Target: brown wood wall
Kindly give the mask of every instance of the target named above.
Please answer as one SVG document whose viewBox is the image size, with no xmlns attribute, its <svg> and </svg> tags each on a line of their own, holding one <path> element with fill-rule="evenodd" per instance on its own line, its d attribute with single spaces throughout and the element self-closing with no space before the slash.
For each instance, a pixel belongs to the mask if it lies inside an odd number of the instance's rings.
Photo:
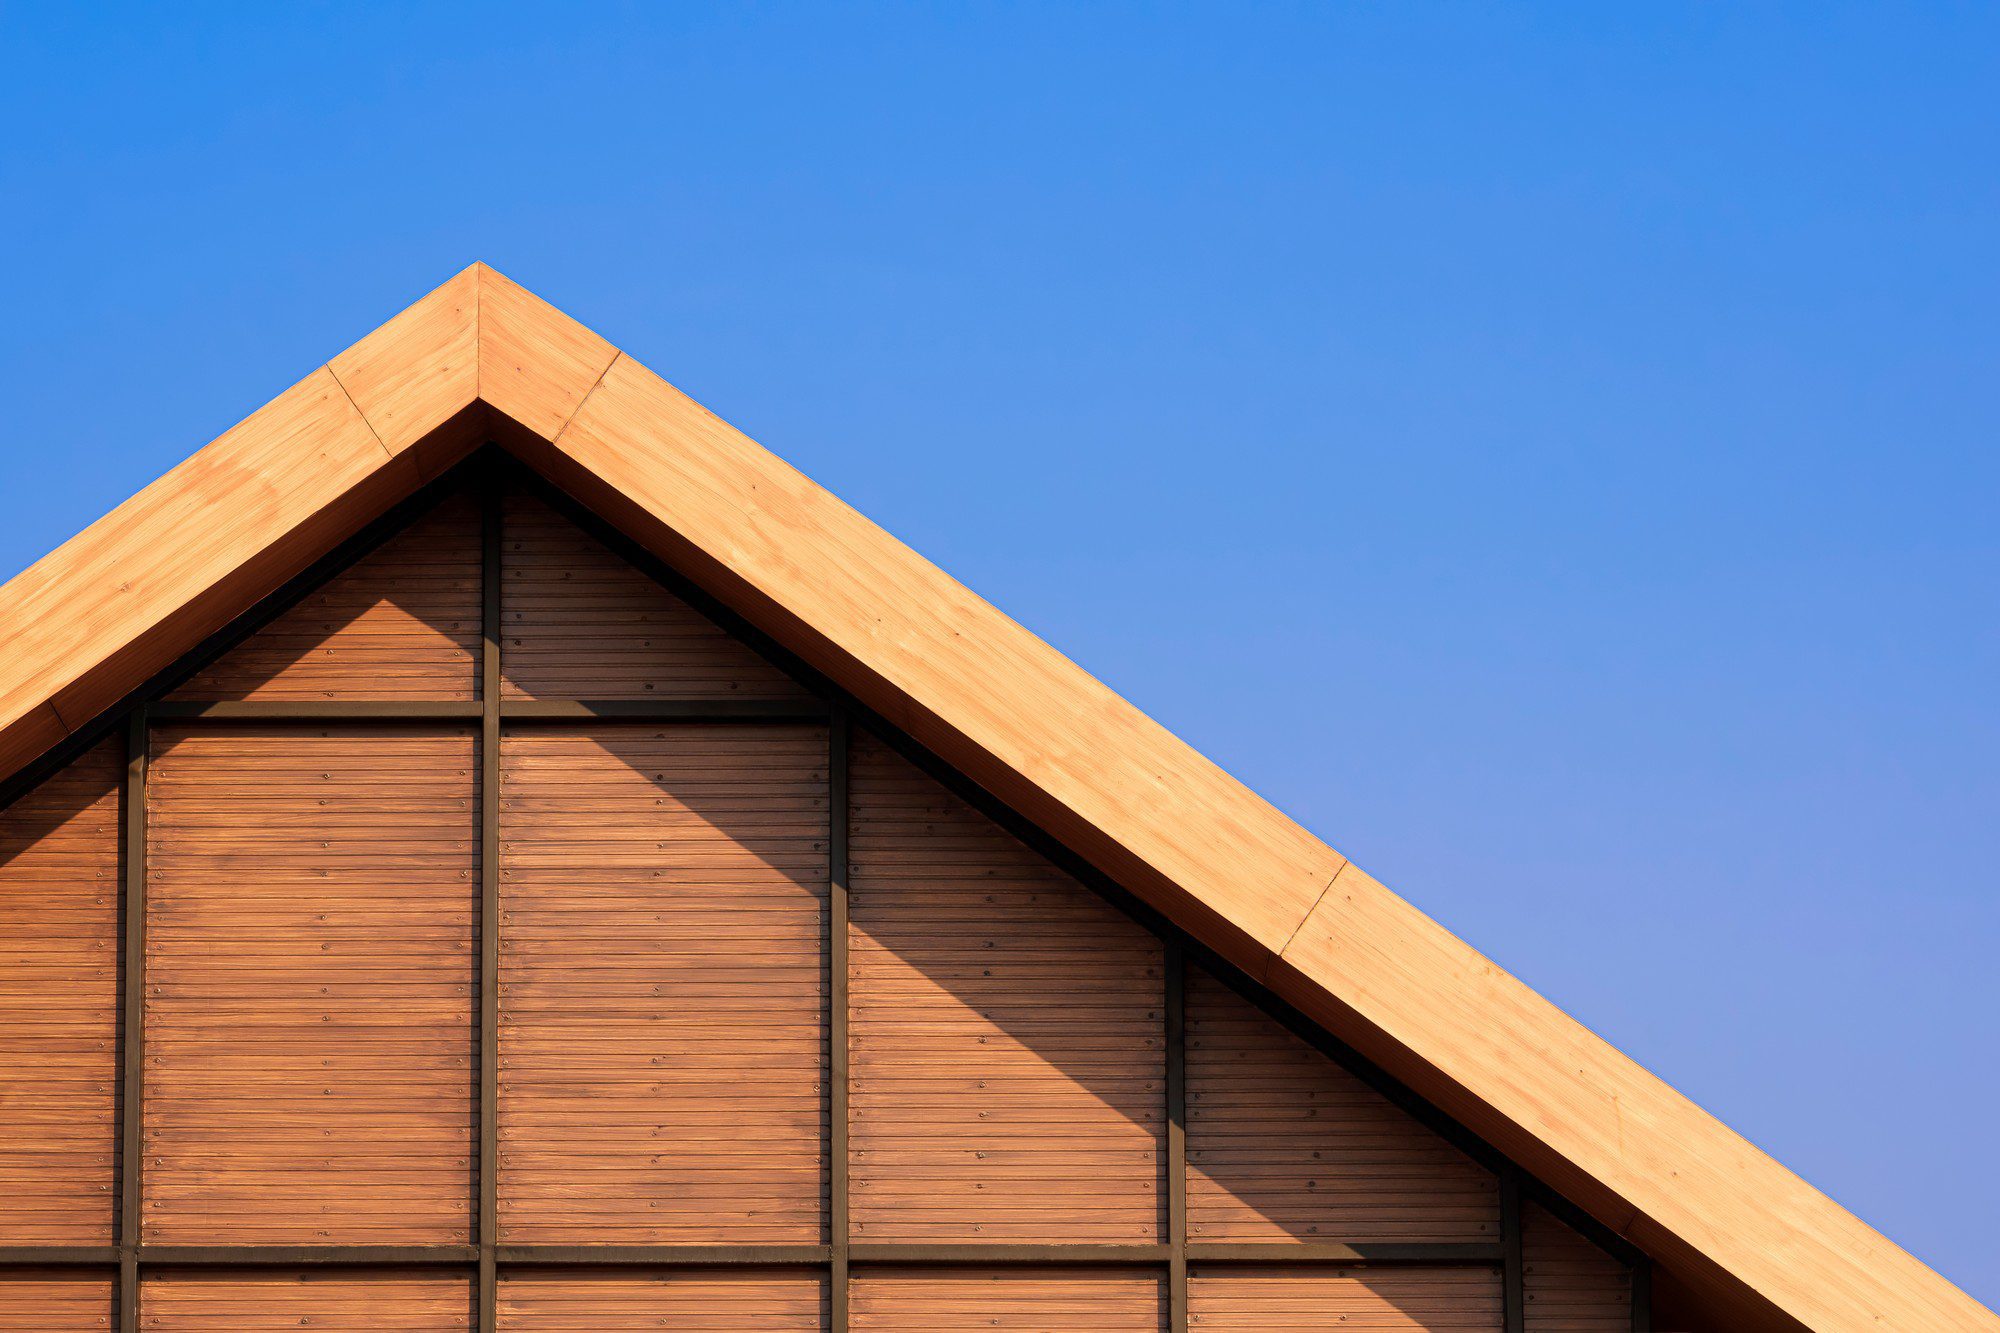
<svg viewBox="0 0 2000 1333">
<path fill-rule="evenodd" d="M 898 1253 L 856 1258 L 844 1305 L 860 1333 L 1166 1333 L 1172 1300 L 1162 1247 L 1125 1266 L 1052 1265 L 1038 1247 L 1168 1242 L 1169 951 L 1162 941 L 875 738 L 854 731 L 840 811 L 828 720 L 553 722 L 497 716 L 497 1051 L 479 1050 L 484 757 L 475 726 L 455 720 L 153 721 L 146 769 L 141 1240 L 151 1246 L 475 1245 L 481 1059 L 495 1059 L 498 1244 L 522 1246 L 985 1244 L 1027 1246 L 1012 1263 Z M 1486 1244 L 1470 1264 L 1337 1266 L 1305 1258 L 1190 1265 L 1189 1327 L 1202 1333 L 1405 1330 L 1502 1333 L 1501 1210 L 1497 1177 L 1218 980 L 1190 966 L 1184 986 L 1187 1240 L 1194 1244 Z M 131 1239 L 118 1218 L 124 746 L 103 743 L 0 812 L 0 1245 L 109 1245 Z M 538 500 L 514 495 L 501 511 L 502 699 L 810 700 L 800 686 Z M 445 501 L 189 681 L 179 699 L 450 701 L 478 696 L 483 514 L 462 496 Z M 732 1267 L 561 1266 L 548 1251 L 499 1264 L 493 1328 L 531 1333 L 816 1331 L 834 1326 L 832 1261 Z M 146 1261 L 135 1327 L 157 1330 L 443 1330 L 476 1328 L 472 1268 L 245 1267 L 183 1255 Z M 1623 1333 L 1635 1326 L 1629 1270 L 1536 1206 L 1524 1215 L 1524 1333 Z M 0 1333 L 114 1327 L 114 1266 L 52 1270 L 0 1255 Z M 833 944 L 837 828 L 846 837 L 846 1084 L 834 1088 Z M 844 1092 L 848 1231 L 836 1229 L 833 1107 Z"/>
<path fill-rule="evenodd" d="M 96 747 L 0 813 L 0 1245 L 110 1243 L 117 1208 L 120 794 L 124 775 L 123 745 L 113 741 Z"/>
<path fill-rule="evenodd" d="M 851 1327 L 858 1333 L 958 1333 L 975 1328 L 1011 1333 L 1158 1333 L 1166 1327 L 1165 1288 L 1160 1275 L 1142 1270 L 1104 1270 L 1033 1267 L 1016 1269 L 945 1268 L 941 1269 L 872 1270 L 854 1279 Z"/>
<path fill-rule="evenodd" d="M 1205 972 L 1190 975 L 1187 999 L 1188 1208 L 1191 1241 L 1462 1241 L 1496 1240 L 1500 1230 L 1498 1179 Z"/>
<path fill-rule="evenodd" d="M 665 1274 L 616 1269 L 579 1272 L 529 1269 L 506 1277 L 500 1285 L 498 1328 L 506 1333 L 647 1333 L 668 1329 L 691 1333 L 815 1333 L 826 1326 L 826 1279 L 818 1273 L 696 1269 Z"/>
<path fill-rule="evenodd" d="M 1165 1093 L 1163 948 L 1160 942 L 888 750 L 864 735 L 852 754 L 851 1065 L 853 1235 L 871 1241 L 1151 1241 L 1161 1234 Z"/>
<path fill-rule="evenodd" d="M 1380 1269 L 1305 1265 L 1295 1268 L 1258 1268 L 1220 1265 L 1195 1267 L 1190 1276 L 1191 1324 L 1209 1333 L 1319 1333 L 1334 1326 L 1346 1333 L 1494 1333 L 1502 1327 L 1502 1284 L 1498 1269 L 1473 1267 Z"/>
<path fill-rule="evenodd" d="M 677 724 L 522 730 L 503 739 L 500 1192 L 502 1238 L 511 1243 L 815 1243 L 824 1238 L 828 738 L 824 727 Z"/>
<path fill-rule="evenodd" d="M 805 694 L 791 679 L 537 499 L 515 495 L 506 501 L 503 551 L 504 697 L 514 698 L 669 699 L 792 699 Z"/>
<path fill-rule="evenodd" d="M 249 1271 L 169 1271 L 148 1277 L 141 1292 L 140 1327 L 151 1333 L 297 1333 L 301 1328 L 319 1333 L 453 1333 L 471 1328 L 471 1285 L 463 1276 L 427 1273 L 273 1269 Z"/>
<path fill-rule="evenodd" d="M 1628 1268 L 1541 1207 L 1530 1203 L 1523 1211 L 1524 1330 L 1528 1333 L 1629 1333 L 1632 1327 L 1632 1279 Z"/>
<path fill-rule="evenodd" d="M 0 1270 L 0 1333 L 92 1333 L 113 1327 L 115 1316 L 115 1278 L 113 1274 L 83 1270 L 34 1268 Z"/>
<path fill-rule="evenodd" d="M 376 727 L 158 728 L 149 779 L 144 1238 L 155 1243 L 403 1243 L 464 1241 L 470 1237 L 474 1131 L 478 781 L 471 734 Z"/>
<path fill-rule="evenodd" d="M 468 496 L 449 499 L 289 609 L 191 679 L 170 697 L 192 700 L 302 700 L 380 698 L 448 700 L 477 697 L 476 656 L 480 637 L 481 597 L 480 522 L 476 506 Z"/>
</svg>

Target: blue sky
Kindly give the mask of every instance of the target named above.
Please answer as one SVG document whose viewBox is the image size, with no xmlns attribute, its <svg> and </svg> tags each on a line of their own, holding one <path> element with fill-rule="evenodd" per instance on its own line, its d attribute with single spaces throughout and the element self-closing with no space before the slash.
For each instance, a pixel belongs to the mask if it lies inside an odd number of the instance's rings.
<svg viewBox="0 0 2000 1333">
<path fill-rule="evenodd" d="M 2000 638 L 1996 354 L 2000 354 L 2000 15 L 1973 5 L 1170 5 L 59 7 L 0 4 L 0 385 L 0 576 L 17 571 L 467 261 L 485 259 L 594 326 L 1034 628 L 1406 895 L 1981 1299 L 2000 1303 L 2000 1165 L 1988 1149 L 2000 1084 Z"/>
</svg>

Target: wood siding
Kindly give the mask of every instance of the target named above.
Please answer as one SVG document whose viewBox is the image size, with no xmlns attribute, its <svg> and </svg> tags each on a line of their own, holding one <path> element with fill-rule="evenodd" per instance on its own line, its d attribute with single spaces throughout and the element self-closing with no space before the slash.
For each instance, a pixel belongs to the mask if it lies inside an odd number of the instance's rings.
<svg viewBox="0 0 2000 1333">
<path fill-rule="evenodd" d="M 503 556 L 504 698 L 655 699 L 795 699 L 805 694 L 791 679 L 538 499 L 518 494 L 506 499 Z"/>
<path fill-rule="evenodd" d="M 297 603 L 178 688 L 171 698 L 193 700 L 472 699 L 477 693 L 475 664 L 480 632 L 480 533 L 477 507 L 468 496 L 449 499 Z"/>
<path fill-rule="evenodd" d="M 1191 1241 L 1492 1241 L 1499 1233 L 1498 1180 L 1341 1067 L 1198 968 L 1191 972 L 1187 1000 L 1188 1200 Z"/>
<path fill-rule="evenodd" d="M 77 1270 L 30 1268 L 0 1271 L 0 1333 L 96 1333 L 112 1328 L 115 1317 L 115 1280 L 112 1274 Z"/>
<path fill-rule="evenodd" d="M 665 1329 L 686 1333 L 817 1333 L 826 1327 L 826 1280 L 821 1274 L 697 1269 L 655 1274 L 630 1270 L 555 1271 L 530 1269 L 504 1278 L 500 1287 L 497 1327 L 501 1333 L 652 1333 Z"/>
<path fill-rule="evenodd" d="M 827 740 L 824 728 L 691 725 L 520 730 L 503 740 L 500 1202 L 503 1237 L 511 1243 L 818 1242 L 824 1235 L 827 834 Z"/>
<path fill-rule="evenodd" d="M 402 1243 L 463 1241 L 469 1237 L 476 1006 L 477 782 L 470 734 L 375 727 L 329 730 L 283 727 L 156 730 L 149 791 L 144 1238 L 155 1243 Z"/>
<path fill-rule="evenodd" d="M 1160 1333 L 1165 1327 L 1165 1287 L 1160 1275 L 1144 1271 L 1041 1268 L 1001 1269 L 949 1268 L 869 1271 L 854 1279 L 851 1328 L 857 1333 L 960 1333 L 975 1328 L 1004 1333 Z"/>
<path fill-rule="evenodd" d="M 1190 1273 L 1190 1325 L 1203 1333 L 1319 1333 L 1334 1326 L 1346 1333 L 1498 1333 L 1502 1327 L 1502 1287 L 1497 1268 L 1370 1268 L 1311 1266 L 1257 1269 L 1237 1266 L 1198 1266 Z"/>
<path fill-rule="evenodd" d="M 1165 1069 L 1163 951 L 1161 943 L 873 739 L 857 736 L 852 775 L 851 1075 L 853 1235 L 867 1241 L 1151 1241 L 1160 1235 Z"/>
<path fill-rule="evenodd" d="M 1630 1269 L 1542 1208 L 1531 1204 L 1523 1209 L 1523 1260 L 1526 1333 L 1630 1333 L 1632 1326 L 1632 1285 Z"/>
<path fill-rule="evenodd" d="M 123 745 L 102 743 L 0 813 L 0 1244 L 108 1244 L 115 1220 L 118 1110 L 120 786 L 124 776 Z"/>
<path fill-rule="evenodd" d="M 298 1333 L 302 1328 L 317 1333 L 454 1333 L 471 1328 L 471 1287 L 464 1277 L 450 1274 L 272 1269 L 169 1271 L 148 1278 L 142 1289 L 139 1327 L 149 1333 Z"/>
</svg>

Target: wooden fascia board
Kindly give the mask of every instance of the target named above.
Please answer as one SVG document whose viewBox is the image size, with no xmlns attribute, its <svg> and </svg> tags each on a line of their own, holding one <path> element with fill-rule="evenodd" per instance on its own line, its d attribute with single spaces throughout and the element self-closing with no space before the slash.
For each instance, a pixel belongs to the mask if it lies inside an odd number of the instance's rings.
<svg viewBox="0 0 2000 1333">
<path fill-rule="evenodd" d="M 822 489 L 576 322 L 481 264 L 473 265 L 0 590 L 0 775 L 16 770 L 494 431 L 529 462 L 963 771 L 1646 1249 L 1743 1326 L 2000 1331 L 2000 1320 L 1409 906 L 1071 662 Z"/>
</svg>

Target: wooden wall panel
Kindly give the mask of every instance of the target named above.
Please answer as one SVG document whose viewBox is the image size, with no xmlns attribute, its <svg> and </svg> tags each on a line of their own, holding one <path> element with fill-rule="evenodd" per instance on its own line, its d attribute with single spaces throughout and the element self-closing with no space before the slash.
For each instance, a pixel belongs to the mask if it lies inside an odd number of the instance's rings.
<svg viewBox="0 0 2000 1333">
<path fill-rule="evenodd" d="M 0 1270 L 0 1333 L 94 1333 L 114 1327 L 116 1273 L 86 1270 L 25 1268 Z"/>
<path fill-rule="evenodd" d="M 853 761 L 851 838 L 851 1183 L 854 1238 L 866 1241 L 1148 1242 L 1161 1235 L 1164 1098 L 1163 948 L 1159 941 L 874 740 L 857 735 Z"/>
<path fill-rule="evenodd" d="M 688 1333 L 817 1333 L 826 1326 L 827 1283 L 818 1273 L 698 1269 L 645 1272 L 633 1270 L 529 1270 L 504 1275 L 500 1281 L 497 1326 L 501 1333 L 634 1333 L 667 1329 Z"/>
<path fill-rule="evenodd" d="M 478 782 L 470 734 L 367 725 L 333 730 L 280 727 L 156 730 L 149 785 L 144 1238 L 155 1243 L 405 1243 L 466 1241 L 470 1233 L 474 1112 Z"/>
<path fill-rule="evenodd" d="M 814 1243 L 824 1238 L 828 739 L 824 726 L 616 726 L 523 728 L 503 740 L 500 1182 L 502 1238 L 514 1243 Z"/>
<path fill-rule="evenodd" d="M 1197 1242 L 1310 1240 L 1440 1242 L 1494 1240 L 1500 1231 L 1497 1178 L 1209 975 L 1196 969 L 1190 976 L 1187 1000 L 1188 1199 L 1190 1239 Z"/>
<path fill-rule="evenodd" d="M 472 1285 L 465 1276 L 446 1273 L 300 1269 L 218 1270 L 171 1270 L 147 1277 L 142 1285 L 139 1327 L 147 1333 L 297 1333 L 301 1328 L 321 1333 L 454 1333 L 472 1328 Z"/>
<path fill-rule="evenodd" d="M 1345 1333 L 1498 1333 L 1503 1328 L 1500 1274 L 1497 1269 L 1469 1267 L 1413 1268 L 1377 1268 L 1306 1265 L 1268 1268 L 1197 1266 L 1190 1273 L 1190 1326 L 1206 1333 L 1319 1333 L 1335 1326 Z"/>
<path fill-rule="evenodd" d="M 112 1242 L 116 1202 L 118 1087 L 120 790 L 124 769 L 123 744 L 116 741 L 98 745 L 0 812 L 0 1244 L 104 1244 Z"/>
<path fill-rule="evenodd" d="M 480 637 L 480 515 L 470 495 L 448 499 L 230 650 L 169 696 L 187 700 L 470 699 L 477 695 L 476 658 Z"/>
<path fill-rule="evenodd" d="M 1158 1333 L 1166 1327 L 1165 1285 L 1160 1273 L 1141 1269 L 1103 1270 L 1068 1268 L 867 1269 L 852 1279 L 851 1328 L 857 1333 L 960 1333 L 975 1328 L 1002 1333 Z"/>
<path fill-rule="evenodd" d="M 787 676 L 537 499 L 516 494 L 506 501 L 503 556 L 504 696 L 510 698 L 668 699 L 788 699 L 804 697 L 804 691 Z"/>
<path fill-rule="evenodd" d="M 1523 1209 L 1524 1328 L 1529 1333 L 1630 1333 L 1632 1326 L 1632 1290 L 1630 1269 L 1538 1205 L 1528 1204 Z"/>
</svg>

